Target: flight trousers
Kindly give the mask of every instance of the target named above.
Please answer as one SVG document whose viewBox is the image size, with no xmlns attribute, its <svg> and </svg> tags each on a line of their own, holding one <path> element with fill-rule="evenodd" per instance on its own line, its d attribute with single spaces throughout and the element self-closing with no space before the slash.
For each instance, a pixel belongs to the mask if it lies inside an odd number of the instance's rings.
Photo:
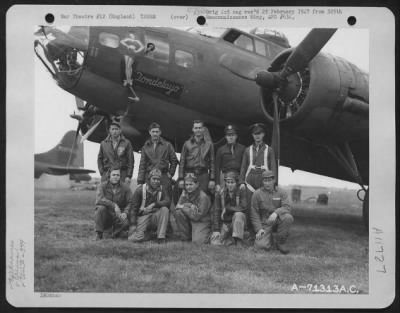
<svg viewBox="0 0 400 313">
<path fill-rule="evenodd" d="M 231 223 L 225 223 L 224 221 L 221 227 L 220 234 L 219 238 L 216 239 L 211 241 L 212 246 L 213 245 L 217 245 L 224 244 L 225 240 L 229 240 L 229 237 L 238 238 L 243 240 L 244 236 L 244 231 L 246 223 L 246 217 L 245 213 L 241 212 L 235 212 L 233 215 Z"/>
<path fill-rule="evenodd" d="M 122 231 L 127 231 L 129 228 L 129 222 L 128 218 L 124 220 L 122 220 L 118 217 L 114 211 L 109 209 L 104 206 L 100 205 L 95 208 L 95 228 L 96 232 L 104 232 L 110 229 L 112 230 L 112 238 L 118 238 Z"/>
<path fill-rule="evenodd" d="M 138 216 L 137 221 L 137 225 L 136 229 L 134 233 L 130 235 L 128 239 L 131 241 L 138 242 L 145 240 L 145 232 L 152 229 L 156 230 L 158 239 L 165 239 L 168 225 L 169 217 L 169 211 L 167 207 L 161 207 L 157 212 L 141 216 Z"/>
<path fill-rule="evenodd" d="M 269 250 L 272 246 L 272 233 L 275 232 L 276 234 L 276 240 L 279 244 L 283 244 L 286 242 L 289 235 L 290 228 L 294 220 L 293 215 L 286 213 L 276 218 L 275 222 L 271 223 L 264 223 L 262 228 L 265 230 L 265 234 L 259 239 L 255 239 L 254 246 L 258 249 L 262 249 Z"/>
<path fill-rule="evenodd" d="M 175 234 L 179 236 L 182 240 L 186 241 L 190 241 L 190 240 L 194 243 L 204 244 L 209 242 L 211 233 L 211 220 L 205 221 L 192 221 L 182 212 L 183 211 L 179 209 L 175 210 L 174 214 L 176 229 L 173 229 Z"/>
</svg>

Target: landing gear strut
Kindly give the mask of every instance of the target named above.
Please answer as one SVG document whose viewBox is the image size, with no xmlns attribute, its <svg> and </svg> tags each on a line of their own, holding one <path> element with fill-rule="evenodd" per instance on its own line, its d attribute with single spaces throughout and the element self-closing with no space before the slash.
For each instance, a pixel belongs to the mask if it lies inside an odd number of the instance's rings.
<svg viewBox="0 0 400 313">
<path fill-rule="evenodd" d="M 363 202 L 362 212 L 363 216 L 363 221 L 365 226 L 368 231 L 369 228 L 369 189 L 367 189 L 365 190 L 365 194 L 363 199 L 360 198 L 359 193 L 364 189 L 360 189 L 357 193 L 357 198 L 358 196 L 359 200 Z"/>
<path fill-rule="evenodd" d="M 347 172 L 353 180 L 359 184 L 361 188 L 357 193 L 359 200 L 363 202 L 363 221 L 366 228 L 368 231 L 369 223 L 369 190 L 365 187 L 355 159 L 350 147 L 346 141 L 343 145 L 339 146 L 328 146 L 326 147 L 329 152 Z M 364 190 L 365 194 L 364 199 L 361 199 L 359 193 Z"/>
</svg>

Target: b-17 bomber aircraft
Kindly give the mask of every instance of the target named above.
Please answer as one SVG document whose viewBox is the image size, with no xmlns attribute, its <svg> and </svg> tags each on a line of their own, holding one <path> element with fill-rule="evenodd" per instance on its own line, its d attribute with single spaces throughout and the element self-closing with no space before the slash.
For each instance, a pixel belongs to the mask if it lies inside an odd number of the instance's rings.
<svg viewBox="0 0 400 313">
<path fill-rule="evenodd" d="M 42 26 L 37 30 L 34 44 L 35 52 L 59 86 L 75 96 L 80 114 L 72 116 L 79 121 L 77 131 L 82 132 L 83 138 L 95 142 L 103 140 L 107 134 L 107 123 L 111 118 L 120 117 L 123 133 L 131 142 L 137 152 L 146 140 L 148 125 L 155 120 L 161 125 L 164 137 L 173 143 L 179 152 L 193 123 L 197 119 L 204 120 L 213 141 L 217 146 L 223 142 L 225 124 L 235 124 L 238 128 L 240 141 L 248 146 L 251 142 L 249 125 L 260 122 L 268 126 L 266 138 L 271 139 L 279 164 L 287 167 L 358 183 L 365 192 L 363 209 L 364 219 L 368 223 L 369 146 L 369 75 L 345 59 L 319 52 L 335 33 L 336 29 L 313 29 L 297 47 L 290 47 L 287 38 L 279 32 L 256 28 L 247 32 L 239 29 L 184 29 L 156 27 L 73 27 L 67 28 Z M 141 42 L 144 48 L 140 54 L 132 52 L 139 50 L 137 41 Z"/>
<path fill-rule="evenodd" d="M 89 181 L 91 178 L 89 173 L 96 173 L 92 170 L 83 168 L 84 161 L 83 160 L 83 144 L 75 141 L 75 131 L 72 130 L 67 132 L 63 137 L 59 144 L 49 151 L 43 153 L 35 154 L 34 159 L 34 177 L 38 178 L 44 173 L 52 175 L 65 175 L 69 174 L 71 180 L 80 181 Z"/>
</svg>

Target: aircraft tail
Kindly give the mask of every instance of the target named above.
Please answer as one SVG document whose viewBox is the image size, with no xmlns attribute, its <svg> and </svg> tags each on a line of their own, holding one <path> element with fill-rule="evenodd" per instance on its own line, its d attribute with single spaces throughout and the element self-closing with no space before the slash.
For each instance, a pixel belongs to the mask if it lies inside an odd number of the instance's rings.
<svg viewBox="0 0 400 313">
<path fill-rule="evenodd" d="M 40 161 L 46 162 L 52 165 L 58 166 L 69 167 L 84 167 L 83 144 L 79 142 L 80 137 L 76 141 L 74 146 L 75 130 L 70 130 L 65 134 L 60 142 L 52 149 L 44 153 L 38 155 Z"/>
<path fill-rule="evenodd" d="M 54 148 L 47 152 L 35 155 L 35 177 L 39 177 L 43 173 L 54 175 L 63 175 L 67 174 L 74 175 L 81 175 L 95 172 L 94 170 L 84 169 L 83 145 L 80 141 L 80 135 L 75 142 L 75 131 L 72 130 L 67 132 L 59 143 Z"/>
</svg>

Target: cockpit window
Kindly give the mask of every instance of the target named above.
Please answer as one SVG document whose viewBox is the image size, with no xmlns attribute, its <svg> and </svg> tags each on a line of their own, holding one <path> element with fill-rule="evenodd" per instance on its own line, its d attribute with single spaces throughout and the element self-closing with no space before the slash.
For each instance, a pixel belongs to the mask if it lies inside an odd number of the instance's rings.
<svg viewBox="0 0 400 313">
<path fill-rule="evenodd" d="M 166 36 L 165 37 L 161 35 L 154 32 L 146 32 L 144 36 L 145 40 L 145 46 L 146 46 L 150 43 L 154 44 L 155 48 L 154 50 L 149 52 L 145 54 L 145 57 L 157 61 L 164 63 L 169 63 L 170 46 Z"/>
<path fill-rule="evenodd" d="M 192 54 L 188 52 L 180 50 L 176 50 L 175 55 L 175 63 L 179 66 L 186 68 L 192 68 L 194 65 L 194 59 Z"/>
<path fill-rule="evenodd" d="M 118 48 L 119 46 L 120 40 L 119 36 L 114 34 L 103 32 L 102 31 L 99 35 L 99 41 L 101 45 L 111 48 Z"/>
<path fill-rule="evenodd" d="M 233 44 L 249 51 L 254 51 L 253 46 L 253 42 L 252 38 L 249 37 L 242 34 L 233 42 Z"/>
<path fill-rule="evenodd" d="M 256 53 L 264 56 L 267 56 L 265 43 L 261 41 L 257 40 L 255 40 L 255 49 Z"/>
</svg>

